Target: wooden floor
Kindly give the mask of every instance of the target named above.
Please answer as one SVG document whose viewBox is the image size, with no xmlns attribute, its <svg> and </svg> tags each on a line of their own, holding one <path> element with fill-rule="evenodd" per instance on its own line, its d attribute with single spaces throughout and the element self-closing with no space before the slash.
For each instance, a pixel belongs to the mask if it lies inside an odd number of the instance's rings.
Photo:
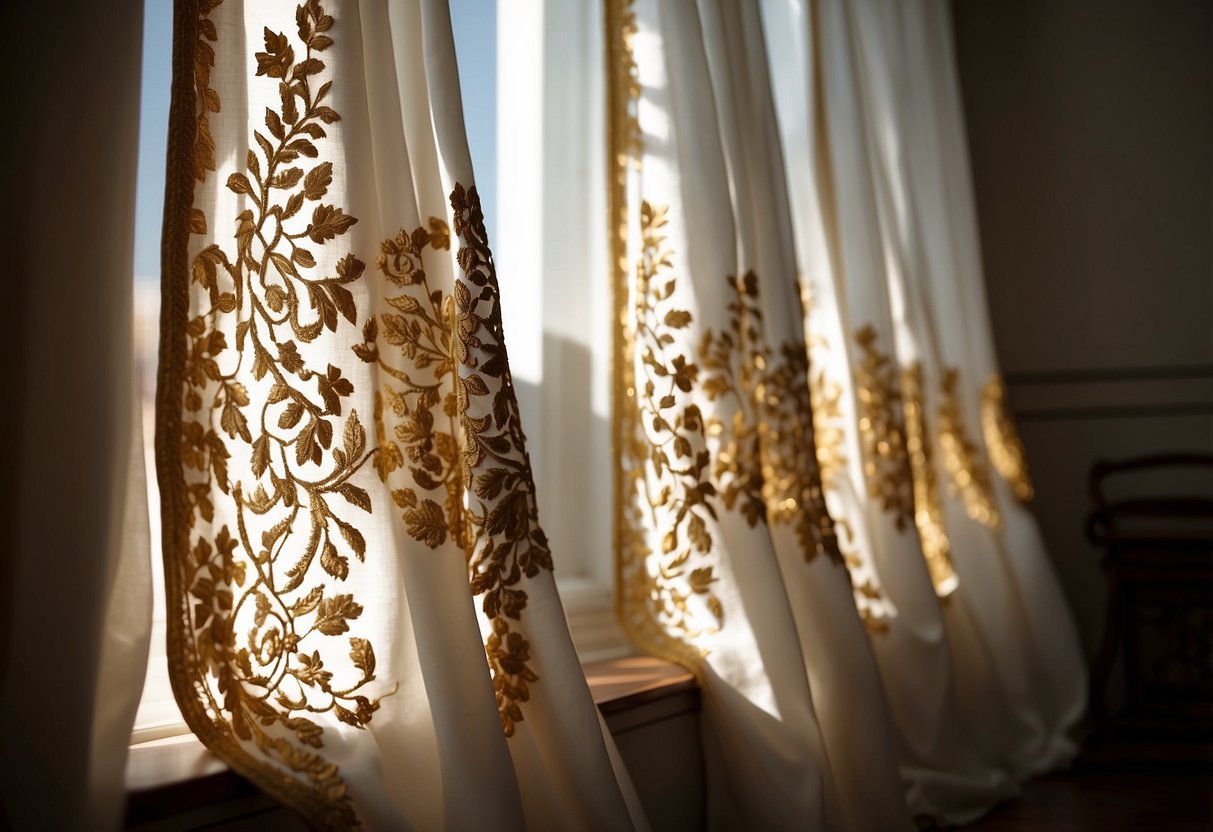
<svg viewBox="0 0 1213 832">
<path fill-rule="evenodd" d="M 1213 772 L 1155 771 L 1128 772 L 1080 771 L 1046 777 L 1028 784 L 1019 800 L 994 810 L 989 816 L 964 828 L 966 832 L 1075 832 L 1081 830 L 1152 832 L 1210 832 L 1213 828 Z"/>
</svg>

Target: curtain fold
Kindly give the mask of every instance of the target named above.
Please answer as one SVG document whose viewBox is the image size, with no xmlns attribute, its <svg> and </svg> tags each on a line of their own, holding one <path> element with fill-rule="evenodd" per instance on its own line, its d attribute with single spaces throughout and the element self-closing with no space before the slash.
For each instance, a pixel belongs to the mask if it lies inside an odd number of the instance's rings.
<svg viewBox="0 0 1213 832">
<path fill-rule="evenodd" d="M 1020 503 L 1031 494 L 1021 447 L 1005 407 L 989 330 L 947 12 L 943 4 L 924 1 L 891 6 L 823 1 L 814 6 L 823 36 L 818 39 L 823 89 L 817 112 L 825 149 L 812 180 L 801 178 L 795 188 L 824 190 L 839 209 L 833 262 L 804 258 L 811 292 L 832 269 L 834 284 L 845 283 L 852 301 L 862 293 L 886 293 L 890 318 L 886 354 L 894 364 L 887 411 L 912 463 L 915 520 L 947 624 L 959 701 L 984 759 L 1022 778 L 1068 761 L 1074 750 L 1065 733 L 1075 724 L 1085 701 L 1083 665 L 1073 625 L 1033 522 Z M 858 105 L 860 118 L 854 131 L 834 114 Z M 871 324 L 855 316 L 852 302 L 850 328 L 858 334 Z M 866 247 L 876 250 L 869 261 L 848 253 Z"/>
<path fill-rule="evenodd" d="M 151 611 L 146 495 L 132 355 L 131 307 L 142 18 L 140 3 L 116 8 L 88 6 L 49 16 L 41 6 L 14 7 L 8 21 L 21 35 L 4 54 L 17 113 L 26 128 L 13 134 L 5 193 L 12 207 L 1 230 L 8 312 L 4 348 L 9 377 L 6 411 L 13 420 L 5 467 L 5 548 L 0 576 L 0 700 L 11 719 L 0 745 L 0 827 L 18 829 L 101 829 L 118 827 L 124 810 L 124 765 L 147 659 Z"/>
<path fill-rule="evenodd" d="M 693 667 L 704 689 L 713 818 L 718 825 L 887 829 L 910 826 L 889 736 L 889 715 L 831 519 L 826 511 L 814 447 L 794 254 L 758 18 L 744 3 L 637 3 L 620 6 L 630 72 L 615 85 L 634 100 L 615 103 L 622 130 L 615 147 L 631 156 L 633 170 L 620 169 L 616 204 L 626 205 L 624 268 L 615 291 L 620 322 L 618 444 L 622 599 L 626 627 L 642 646 Z"/>
<path fill-rule="evenodd" d="M 168 586 L 170 676 L 189 727 L 231 766 L 319 826 L 333 828 L 626 828 L 645 825 L 586 686 L 556 593 L 505 349 L 496 276 L 466 144 L 449 17 L 444 1 L 274 4 L 179 0 L 165 238 L 165 294 L 158 408 L 157 460 L 164 500 L 164 550 Z"/>
<path fill-rule="evenodd" d="M 1066 763 L 1074 751 L 1068 736 L 1084 703 L 1082 662 L 1072 622 L 1030 514 L 1021 503 L 1031 492 L 1022 450 L 1007 410 L 989 331 L 946 7 L 931 0 L 910 3 L 768 0 L 759 6 L 725 0 L 673 3 L 621 2 L 608 6 L 607 35 L 612 41 L 611 153 L 616 315 L 616 512 L 621 617 L 636 644 L 694 669 L 702 682 L 711 793 L 724 795 L 710 816 L 719 827 L 893 828 L 915 816 L 943 823 L 963 823 L 1017 792 L 1017 779 Z M 760 792 L 749 777 L 770 777 L 776 767 L 787 786 Z"/>
</svg>

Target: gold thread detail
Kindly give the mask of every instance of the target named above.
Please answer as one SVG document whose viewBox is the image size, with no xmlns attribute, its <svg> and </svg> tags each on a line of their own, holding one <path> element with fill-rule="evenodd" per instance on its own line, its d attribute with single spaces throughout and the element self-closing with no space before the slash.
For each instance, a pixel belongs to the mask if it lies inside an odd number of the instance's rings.
<svg viewBox="0 0 1213 832">
<path fill-rule="evenodd" d="M 854 338 L 863 356 L 853 372 L 858 409 L 858 424 L 863 455 L 863 468 L 869 497 L 878 501 L 884 511 L 892 515 L 896 527 L 900 532 L 910 527 L 913 519 L 913 492 L 900 413 L 900 396 L 895 364 L 877 345 L 878 335 L 869 324 L 856 331 Z"/>
<path fill-rule="evenodd" d="M 833 523 L 825 507 L 812 434 L 807 354 L 803 342 L 793 339 L 776 350 L 767 343 L 756 274 L 726 278 L 731 294 L 728 325 L 724 330 L 705 329 L 693 354 L 679 349 L 677 332 L 691 327 L 693 315 L 672 302 L 679 279 L 668 275 L 673 254 L 666 244 L 667 208 L 641 202 L 642 256 L 637 266 L 633 305 L 638 362 L 632 394 L 638 408 L 638 439 L 620 465 L 648 472 L 635 480 L 637 490 L 626 497 L 641 508 L 629 517 L 639 527 L 664 530 L 654 570 L 635 568 L 629 579 L 647 584 L 651 618 L 688 640 L 724 626 L 724 609 L 715 593 L 714 526 L 721 510 L 737 512 L 748 525 L 789 525 L 794 532 L 807 561 L 822 553 L 842 563 Z M 697 402 L 725 403 L 727 421 L 716 416 L 705 419 Z M 705 622 L 698 612 L 702 606 L 712 616 Z"/>
<path fill-rule="evenodd" d="M 431 217 L 425 225 L 383 241 L 377 265 L 385 280 L 401 292 L 384 298 L 393 311 L 368 320 L 363 329 L 364 341 L 353 348 L 361 359 L 377 365 L 385 379 L 376 394 L 375 416 L 379 447 L 374 465 L 383 481 L 395 484 L 407 467 L 408 483 L 390 490 L 410 536 L 434 550 L 451 541 L 463 548 L 471 586 L 493 628 L 484 643 L 504 735 L 513 736 L 537 676 L 530 664 L 530 644 L 510 623 L 520 621 L 528 599 L 521 582 L 553 567 L 547 540 L 538 522 L 535 492 L 502 333 L 497 282 L 477 191 L 457 183 L 450 197 L 459 249 L 456 257 L 463 272 L 451 295 L 431 287 L 422 262 L 424 251 L 450 248 L 450 233 L 445 221 Z M 381 337 L 404 362 L 387 361 L 379 344 Z M 385 412 L 393 414 L 392 433 L 388 433 Z"/>
<path fill-rule="evenodd" d="M 1017 499 L 1022 503 L 1029 503 L 1034 497 L 1034 489 L 1027 463 L 1025 450 L 1007 404 L 1006 387 L 1001 376 L 996 373 L 991 375 L 982 391 L 981 414 L 982 432 L 991 463 L 1000 476 L 1010 485 Z"/>
<path fill-rule="evenodd" d="M 812 421 L 817 459 L 824 490 L 837 491 L 845 475 L 848 463 L 845 447 L 846 433 L 841 404 L 843 390 L 839 383 L 828 378 L 824 369 L 819 369 L 810 377 L 810 396 L 812 404 Z"/>
<path fill-rule="evenodd" d="M 360 280 L 362 262 L 348 252 L 336 265 L 336 276 L 320 276 L 312 246 L 323 248 L 358 222 L 339 207 L 321 202 L 332 180 L 331 162 L 309 163 L 338 114 L 325 103 L 331 84 L 314 85 L 336 21 L 314 0 L 297 7 L 299 62 L 290 36 L 265 28 L 265 51 L 256 53 L 257 75 L 276 80 L 282 106 L 268 109 L 241 172 L 231 173 L 225 186 L 251 206 L 237 217 L 232 255 L 213 242 L 188 260 L 189 237 L 208 234 L 205 212 L 193 205 L 193 186 L 217 168 L 208 114 L 220 113 L 220 99 L 210 85 L 218 29 L 209 17 L 219 2 L 177 6 L 164 254 L 165 280 L 157 422 L 157 461 L 164 497 L 164 552 L 170 605 L 168 651 L 174 694 L 193 731 L 237 771 L 326 829 L 357 827 L 358 819 L 338 768 L 319 753 L 325 742 L 319 715 L 362 729 L 394 686 L 372 697 L 367 691 L 377 679 L 373 644 L 355 633 L 363 609 L 352 594 L 325 590 L 328 580 L 344 581 L 347 558 L 365 559 L 366 542 L 350 518 L 373 510 L 370 496 L 355 481 L 370 456 L 359 416 L 342 403 L 355 391 L 338 366 L 315 369 L 298 349 L 356 318 L 350 285 Z M 237 447 L 252 481 L 232 477 L 228 463 Z M 191 283 L 198 284 L 198 311 L 190 312 Z M 313 201 L 310 221 L 300 212 Z"/>
<path fill-rule="evenodd" d="M 618 621 L 632 642 L 647 652 L 699 672 L 703 653 L 692 645 L 670 636 L 650 612 L 659 599 L 652 597 L 645 564 L 649 549 L 642 530 L 641 506 L 634 498 L 645 476 L 639 466 L 624 467 L 623 459 L 645 459 L 638 426 L 639 418 L 635 382 L 635 331 L 630 312 L 630 292 L 633 279 L 628 250 L 629 216 L 627 188 L 629 171 L 640 150 L 639 125 L 635 110 L 640 88 L 632 44 L 637 31 L 633 0 L 605 0 L 604 9 L 607 110 L 607 183 L 612 284 L 611 320 L 612 434 L 614 513 L 613 530 L 615 557 L 615 606 Z"/>
<path fill-rule="evenodd" d="M 979 449 L 967 433 L 957 389 L 959 382 L 958 370 L 946 369 L 941 382 L 941 393 L 938 411 L 938 432 L 941 452 L 950 475 L 949 492 L 954 496 L 960 497 L 970 518 L 996 531 L 1002 529 L 1002 521 L 994 495 L 990 476 Z"/>
<path fill-rule="evenodd" d="M 906 429 L 907 449 L 913 475 L 914 515 L 921 547 L 936 594 L 941 598 L 947 598 L 957 588 L 958 580 L 951 561 L 950 547 L 944 524 L 929 433 L 926 427 L 923 398 L 922 367 L 918 361 L 903 371 L 902 382 L 903 409 Z"/>
</svg>

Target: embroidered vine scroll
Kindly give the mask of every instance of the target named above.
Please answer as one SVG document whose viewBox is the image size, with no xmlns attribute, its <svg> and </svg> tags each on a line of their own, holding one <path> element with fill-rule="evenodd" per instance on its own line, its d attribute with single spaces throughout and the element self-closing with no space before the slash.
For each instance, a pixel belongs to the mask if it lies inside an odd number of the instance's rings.
<svg viewBox="0 0 1213 832">
<path fill-rule="evenodd" d="M 723 511 L 738 513 L 747 525 L 790 525 L 807 561 L 821 554 L 842 562 L 832 521 L 826 509 L 812 435 L 807 356 L 803 342 L 789 342 L 776 349 L 766 342 L 756 274 L 725 278 L 732 296 L 727 329 L 704 329 L 695 350 L 682 349 L 675 334 L 691 325 L 692 314 L 672 301 L 679 279 L 670 273 L 672 253 L 666 244 L 667 207 L 640 203 L 641 258 L 636 267 L 629 321 L 633 321 L 636 364 L 627 393 L 629 405 L 634 401 L 633 435 L 623 446 L 623 467 L 648 473 L 633 478 L 628 513 L 638 546 L 644 521 L 662 532 L 659 561 L 654 572 L 636 567 L 627 574 L 629 598 L 645 603 L 654 621 L 690 640 L 725 626 L 724 610 L 713 590 L 716 566 L 712 525 Z M 732 418 L 705 417 L 698 402 L 724 402 L 729 402 Z M 649 554 L 641 547 L 634 554 L 642 559 Z"/>
<path fill-rule="evenodd" d="M 472 591 L 482 598 L 482 609 L 493 625 L 486 646 L 500 718 L 506 735 L 512 736 L 537 675 L 530 666 L 529 643 L 510 623 L 519 620 L 528 600 L 521 581 L 553 567 L 547 540 L 538 523 L 535 492 L 513 386 L 503 346 L 498 288 L 477 191 L 457 184 L 451 198 L 463 278 L 455 282 L 453 295 L 431 285 L 423 264 L 424 251 L 450 248 L 450 232 L 445 220 L 431 217 L 425 225 L 383 241 L 377 267 L 390 288 L 400 292 L 384 298 L 393 310 L 368 319 L 363 328 L 364 341 L 353 348 L 360 358 L 379 367 L 385 379 L 376 393 L 375 422 L 379 446 L 374 464 L 382 480 L 392 485 L 391 496 L 411 537 L 434 550 L 450 539 L 464 548 Z M 407 484 L 397 486 L 393 473 L 408 468 Z M 379 346 L 380 337 L 392 349 L 393 361 Z M 394 424 L 387 430 L 388 412 Z"/>
<path fill-rule="evenodd" d="M 191 728 L 242 772 L 331 828 L 358 823 L 341 771 L 323 755 L 328 731 L 334 723 L 363 728 L 396 686 L 378 678 L 375 645 L 357 632 L 363 601 L 342 586 L 352 566 L 369 557 L 359 518 L 373 512 L 372 499 L 360 482 L 372 456 L 361 416 L 346 404 L 356 390 L 341 368 L 308 349 L 355 325 L 357 314 L 351 287 L 361 279 L 365 264 L 341 242 L 358 220 L 328 195 L 333 176 L 327 128 L 341 119 L 330 103 L 332 82 L 320 80 L 336 33 L 336 19 L 314 0 L 297 7 L 294 31 L 265 30 L 263 50 L 255 50 L 256 75 L 278 101 L 250 131 L 248 152 L 224 183 L 236 222 L 221 228 L 201 205 L 179 206 L 189 221 L 169 229 L 158 450 L 166 495 L 165 542 L 170 604 L 169 657 L 175 693 Z M 218 29 L 209 16 L 221 4 L 208 0 L 178 33 L 179 40 L 193 30 L 193 96 L 179 94 L 174 106 L 174 141 L 192 134 L 192 179 L 201 184 L 217 169 L 212 120 L 222 115 L 222 101 L 211 83 Z M 336 264 L 331 273 L 318 266 L 320 259 Z"/>
<path fill-rule="evenodd" d="M 334 66 L 349 30 L 317 0 L 297 5 L 291 27 L 264 26 L 261 41 L 225 66 L 215 18 L 223 0 L 180 1 L 178 19 L 165 248 L 165 291 L 156 452 L 163 490 L 170 677 L 188 725 L 231 766 L 323 828 L 354 828 L 360 821 L 340 759 L 350 731 L 365 731 L 400 682 L 384 676 L 383 650 L 366 620 L 390 618 L 381 594 L 366 591 L 391 551 L 367 531 L 396 522 L 413 541 L 434 550 L 448 542 L 465 556 L 469 606 L 475 596 L 490 625 L 483 644 L 503 733 L 514 736 L 538 675 L 521 629 L 528 580 L 553 567 L 547 541 L 537 521 L 535 492 L 503 341 L 496 277 L 476 188 L 454 184 L 448 214 L 384 240 L 371 273 L 352 241 L 358 221 L 334 172 L 344 163 Z M 250 66 L 248 97 L 271 102 L 254 124 L 241 111 L 225 112 L 216 73 L 243 73 Z M 453 237 L 459 274 L 444 287 L 430 284 L 424 257 L 451 257 Z M 381 280 L 389 292 L 373 292 L 370 280 Z M 366 310 L 381 295 L 383 311 Z"/>
</svg>

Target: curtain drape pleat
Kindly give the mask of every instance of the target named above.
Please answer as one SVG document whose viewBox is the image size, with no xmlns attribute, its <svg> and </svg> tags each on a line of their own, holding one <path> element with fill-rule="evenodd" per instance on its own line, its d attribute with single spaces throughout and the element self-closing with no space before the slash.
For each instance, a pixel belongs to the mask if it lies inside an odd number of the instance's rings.
<svg viewBox="0 0 1213 832">
<path fill-rule="evenodd" d="M 742 3 L 636 3 L 625 6 L 635 99 L 619 147 L 634 152 L 635 168 L 621 195 L 629 202 L 627 272 L 617 287 L 623 342 L 619 445 L 622 581 L 626 625 L 640 644 L 695 668 L 704 688 L 712 821 L 718 826 L 890 829 L 910 826 L 889 736 L 889 713 L 833 525 L 824 504 L 814 446 L 796 266 L 758 17 Z"/>
<path fill-rule="evenodd" d="M 840 331 L 853 333 L 864 359 L 888 359 L 887 412 L 913 473 L 913 507 L 921 545 L 941 602 L 960 705 L 984 760 L 1022 778 L 1066 762 L 1074 752 L 1066 734 L 1079 717 L 1085 698 L 1081 656 L 1072 622 L 1033 522 L 1021 504 L 1031 494 L 1021 447 L 1005 409 L 989 328 L 946 5 L 926 0 L 894 5 L 822 1 L 814 5 L 815 18 L 788 27 L 806 40 L 800 52 L 816 62 L 822 90 L 809 123 L 821 143 L 811 178 L 792 176 L 793 188 L 835 210 L 833 225 L 825 235 L 828 259 L 813 245 L 802 246 L 809 295 L 828 280 L 845 289 L 847 303 L 821 313 L 841 315 Z M 802 239 L 810 235 L 818 208 L 797 212 Z M 853 373 L 861 402 L 875 398 L 862 382 L 880 377 Z M 804 152 L 790 140 L 801 124 L 788 118 L 789 157 Z M 917 731 L 933 721 L 909 714 L 902 723 Z M 788 84 L 784 63 L 772 64 L 776 86 Z M 863 299 L 882 294 L 884 320 Z"/>
<path fill-rule="evenodd" d="M 969 821 L 1018 791 L 1016 780 L 1066 763 L 1074 751 L 1068 736 L 1084 703 L 1082 662 L 1072 622 L 1029 512 L 1030 482 L 999 379 L 988 324 L 946 6 L 934 0 L 903 3 L 768 0 L 759 5 L 718 0 L 614 3 L 606 19 L 614 47 L 612 118 L 617 337 L 616 496 L 623 621 L 638 645 L 695 669 L 704 687 L 705 736 L 716 827 L 889 829 L 917 817 L 950 824 Z M 758 791 L 774 767 L 785 785 Z"/>
<path fill-rule="evenodd" d="M 467 148 L 446 2 L 279 3 L 181 0 L 177 8 L 157 440 L 168 592 L 170 677 L 189 727 L 228 764 L 319 826 L 334 828 L 629 828 L 644 825 L 624 771 L 619 768 L 569 638 L 542 529 L 502 333 L 496 276 Z"/>
<path fill-rule="evenodd" d="M 132 354 L 131 303 L 142 18 L 138 3 L 116 8 L 85 4 L 48 16 L 44 7 L 29 5 L 9 9 L 8 23 L 21 33 L 3 57 L 23 130 L 12 132 L 6 181 L 7 216 L 0 227 L 8 323 L 4 327 L 10 445 L 4 466 L 6 543 L 0 569 L 0 702 L 10 718 L 0 745 L 0 828 L 77 830 L 114 828 L 121 822 L 125 799 L 123 771 L 147 659 L 151 607 L 146 496 Z"/>
</svg>

